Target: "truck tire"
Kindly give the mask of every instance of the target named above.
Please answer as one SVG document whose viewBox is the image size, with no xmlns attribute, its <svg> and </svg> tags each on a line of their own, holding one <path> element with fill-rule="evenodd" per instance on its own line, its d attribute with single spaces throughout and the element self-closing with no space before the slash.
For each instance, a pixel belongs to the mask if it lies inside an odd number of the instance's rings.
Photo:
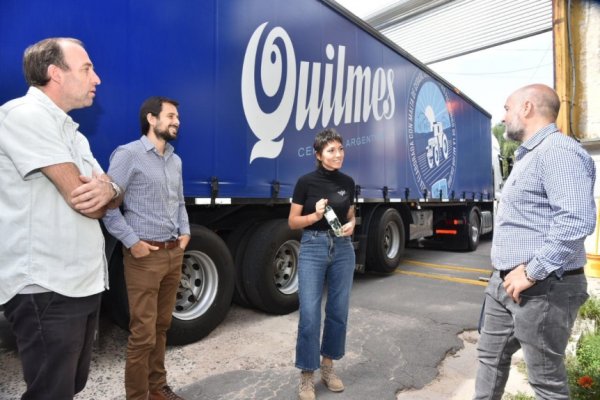
<svg viewBox="0 0 600 400">
<path fill-rule="evenodd" d="M 244 257 L 244 287 L 249 300 L 255 307 L 272 314 L 287 314 L 298 309 L 298 262 L 301 234 L 301 230 L 290 230 L 286 219 L 278 219 L 265 222 L 258 227 L 250 239 Z"/>
<path fill-rule="evenodd" d="M 372 271 L 387 273 L 393 272 L 399 264 L 404 252 L 405 246 L 405 233 L 403 221 L 398 211 L 393 208 L 379 207 L 373 214 L 370 221 L 368 230 L 367 247 L 366 268 Z"/>
<path fill-rule="evenodd" d="M 472 207 L 469 211 L 468 216 L 468 220 L 466 236 L 466 247 L 468 251 L 473 251 L 477 249 L 479 243 L 481 231 L 481 226 L 480 211 L 478 207 Z"/>
<path fill-rule="evenodd" d="M 171 327 L 167 333 L 167 342 L 171 345 L 183 345 L 197 341 L 208 335 L 211 331 L 223 321 L 230 307 L 234 288 L 235 275 L 233 262 L 230 252 L 223 240 L 216 234 L 203 226 L 191 225 L 191 239 L 183 258 L 181 283 L 179 288 Z"/>
<path fill-rule="evenodd" d="M 234 261 L 235 271 L 235 286 L 233 296 L 233 302 L 244 307 L 251 307 L 252 305 L 248 298 L 244 287 L 243 270 L 243 263 L 245 251 L 249 240 L 251 236 L 256 229 L 259 223 L 255 221 L 249 221 L 244 223 L 232 231 L 227 238 L 226 242 Z"/>
<path fill-rule="evenodd" d="M 233 261 L 225 244 L 216 234 L 201 226 L 191 225 L 191 231 L 192 237 L 184 256 L 182 268 L 182 278 L 177 294 L 177 301 L 170 330 L 167 333 L 167 344 L 172 345 L 179 345 L 188 344 L 201 339 L 210 333 L 225 317 L 230 306 L 234 283 Z M 111 257 L 109 273 L 110 290 L 104 294 L 103 305 L 110 317 L 117 325 L 125 330 L 129 330 L 129 314 L 128 299 L 123 269 L 123 260 L 121 248 L 117 247 Z M 192 295 L 198 297 L 195 301 L 191 301 Z"/>
</svg>

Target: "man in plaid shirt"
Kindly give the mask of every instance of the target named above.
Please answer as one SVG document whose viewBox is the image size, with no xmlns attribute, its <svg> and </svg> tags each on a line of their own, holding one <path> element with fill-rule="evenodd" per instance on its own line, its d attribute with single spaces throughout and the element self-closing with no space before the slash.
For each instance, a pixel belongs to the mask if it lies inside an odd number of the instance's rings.
<svg viewBox="0 0 600 400">
<path fill-rule="evenodd" d="M 479 362 L 474 400 L 501 399 L 508 376 L 512 355 L 522 347 L 526 363 L 529 381 L 538 399 L 569 400 L 564 353 L 579 308 L 587 298 L 587 284 L 583 269 L 586 262 L 584 240 L 595 229 L 596 213 L 593 195 L 595 168 L 593 160 L 577 141 L 561 133 L 555 124 L 560 105 L 560 101 L 555 91 L 544 85 L 536 84 L 521 88 L 509 96 L 505 105 L 506 137 L 522 143 L 515 153 L 515 165 L 504 186 L 496 220 L 491 257 L 494 270 L 485 293 L 485 299 L 478 350 Z"/>
</svg>

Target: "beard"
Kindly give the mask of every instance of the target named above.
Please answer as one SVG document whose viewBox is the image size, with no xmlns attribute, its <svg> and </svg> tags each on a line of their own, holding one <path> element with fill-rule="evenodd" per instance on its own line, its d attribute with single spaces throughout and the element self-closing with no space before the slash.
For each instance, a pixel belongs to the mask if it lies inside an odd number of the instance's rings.
<svg viewBox="0 0 600 400">
<path fill-rule="evenodd" d="M 524 136 L 524 130 L 522 126 L 513 126 L 513 124 L 505 124 L 505 131 L 503 135 L 504 139 L 511 140 L 519 142 L 522 142 L 522 140 Z"/>
<path fill-rule="evenodd" d="M 507 129 L 504 134 L 504 138 L 510 140 L 514 141 L 521 142 L 524 135 L 524 131 L 523 129 L 513 130 L 509 130 Z"/>
<path fill-rule="evenodd" d="M 153 128 L 156 137 L 164 140 L 167 142 L 169 142 L 173 140 L 177 137 L 178 128 L 173 126 L 168 126 L 163 130 L 159 130 L 157 127 Z M 168 130 L 172 127 L 176 128 L 175 129 L 175 133 L 172 133 Z"/>
</svg>

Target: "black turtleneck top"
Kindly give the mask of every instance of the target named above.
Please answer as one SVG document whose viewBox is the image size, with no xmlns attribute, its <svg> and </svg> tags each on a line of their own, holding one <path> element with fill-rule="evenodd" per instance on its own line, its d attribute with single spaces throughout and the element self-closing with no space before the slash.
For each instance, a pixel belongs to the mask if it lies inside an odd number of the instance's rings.
<svg viewBox="0 0 600 400">
<path fill-rule="evenodd" d="M 292 202 L 303 206 L 302 215 L 308 215 L 314 213 L 316 202 L 323 198 L 327 199 L 329 204 L 335 212 L 342 225 L 347 222 L 347 216 L 349 208 L 354 202 L 355 184 L 353 179 L 349 176 L 344 174 L 338 170 L 331 171 L 320 166 L 314 171 L 305 175 L 300 177 L 297 182 L 293 193 Z M 304 229 L 324 231 L 330 228 L 325 218 L 324 218 L 309 226 Z"/>
</svg>

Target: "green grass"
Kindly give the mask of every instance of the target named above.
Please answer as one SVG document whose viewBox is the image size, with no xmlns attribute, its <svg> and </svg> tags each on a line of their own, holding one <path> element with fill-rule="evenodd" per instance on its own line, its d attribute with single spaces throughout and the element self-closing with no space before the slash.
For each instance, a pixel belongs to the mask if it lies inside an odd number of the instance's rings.
<svg viewBox="0 0 600 400">
<path fill-rule="evenodd" d="M 517 394 L 505 394 L 502 399 L 503 400 L 535 400 L 535 396 L 530 396 L 522 392 L 517 392 Z"/>
<path fill-rule="evenodd" d="M 527 369 L 525 361 L 522 360 L 517 363 L 517 370 L 522 374 L 525 376 L 528 376 L 527 371 Z"/>
</svg>

